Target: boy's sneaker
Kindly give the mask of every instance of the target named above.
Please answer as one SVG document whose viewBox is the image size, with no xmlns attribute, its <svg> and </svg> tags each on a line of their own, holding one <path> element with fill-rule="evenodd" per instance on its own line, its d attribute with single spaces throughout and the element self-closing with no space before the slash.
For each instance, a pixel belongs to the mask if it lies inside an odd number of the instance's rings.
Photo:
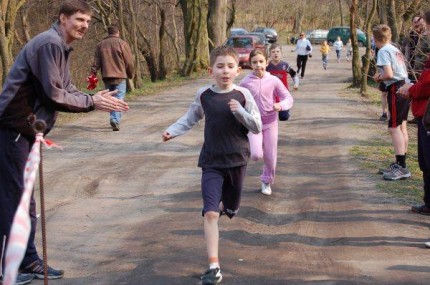
<svg viewBox="0 0 430 285">
<path fill-rule="evenodd" d="M 430 248 L 430 242 L 426 242 L 425 245 L 427 248 Z"/>
<path fill-rule="evenodd" d="M 33 274 L 36 279 L 44 279 L 44 265 L 42 260 L 38 259 L 22 270 L 22 274 L 23 273 Z M 49 266 L 48 267 L 48 278 L 49 280 L 62 278 L 64 275 L 64 271 L 55 269 Z"/>
<path fill-rule="evenodd" d="M 393 166 L 393 170 L 390 172 L 383 174 L 383 178 L 386 180 L 390 180 L 392 181 L 409 178 L 411 175 L 410 171 L 405 167 L 406 168 L 401 167 L 401 166 L 397 164 Z"/>
<path fill-rule="evenodd" d="M 34 275 L 32 274 L 28 274 L 18 273 L 17 278 L 14 284 L 12 285 L 23 285 L 28 284 L 34 279 Z M 3 284 L 3 278 L 4 277 L 0 276 L 0 284 Z"/>
<path fill-rule="evenodd" d="M 267 184 L 263 182 L 262 184 L 262 188 L 261 193 L 265 195 L 271 195 L 272 193 L 272 191 L 270 185 L 271 184 Z"/>
<path fill-rule="evenodd" d="M 222 275 L 220 269 L 221 268 L 212 268 L 214 269 L 209 269 L 205 272 L 202 274 L 201 279 L 202 281 L 202 285 L 214 285 L 220 283 L 222 280 Z"/>
<path fill-rule="evenodd" d="M 386 113 L 384 113 L 380 116 L 379 121 L 386 121 L 388 117 Z"/>
<path fill-rule="evenodd" d="M 398 165 L 396 164 L 398 163 L 394 162 L 390 164 L 388 168 L 380 168 L 378 171 L 379 174 L 385 174 L 391 172 L 393 170 L 395 165 Z"/>
</svg>

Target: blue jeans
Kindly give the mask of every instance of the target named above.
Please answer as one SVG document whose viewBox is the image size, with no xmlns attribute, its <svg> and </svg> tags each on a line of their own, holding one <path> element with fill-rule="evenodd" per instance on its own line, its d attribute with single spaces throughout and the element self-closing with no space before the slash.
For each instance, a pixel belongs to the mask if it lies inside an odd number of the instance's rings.
<svg viewBox="0 0 430 285">
<path fill-rule="evenodd" d="M 328 60 L 328 59 L 327 55 L 324 55 L 323 53 L 322 57 L 322 61 L 324 66 L 327 66 Z"/>
<path fill-rule="evenodd" d="M 121 83 L 117 84 L 107 84 L 105 81 L 105 89 L 109 89 L 109 91 L 119 90 L 118 91 L 118 92 L 114 97 L 118 98 L 116 99 L 124 100 L 126 91 L 126 80 L 123 80 Z M 113 111 L 114 112 L 110 112 L 110 121 L 112 121 L 119 124 L 121 120 L 122 114 L 123 113 L 119 112 Z"/>
</svg>

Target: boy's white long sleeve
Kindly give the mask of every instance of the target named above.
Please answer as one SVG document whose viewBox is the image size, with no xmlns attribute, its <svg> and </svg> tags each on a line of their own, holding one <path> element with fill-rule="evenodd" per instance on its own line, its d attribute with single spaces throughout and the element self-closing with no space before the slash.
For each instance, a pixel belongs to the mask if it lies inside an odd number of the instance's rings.
<svg viewBox="0 0 430 285">
<path fill-rule="evenodd" d="M 175 137 L 186 133 L 187 132 L 204 117 L 204 112 L 200 101 L 201 91 L 199 90 L 196 95 L 194 102 L 190 106 L 185 114 L 175 122 L 175 123 L 168 127 L 166 131 L 173 137 Z"/>
</svg>

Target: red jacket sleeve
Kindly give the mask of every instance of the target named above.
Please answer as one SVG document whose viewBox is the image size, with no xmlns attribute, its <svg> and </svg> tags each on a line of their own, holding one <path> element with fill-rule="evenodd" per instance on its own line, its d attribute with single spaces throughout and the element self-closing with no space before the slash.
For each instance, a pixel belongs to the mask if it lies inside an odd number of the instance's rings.
<svg viewBox="0 0 430 285">
<path fill-rule="evenodd" d="M 417 82 L 409 88 L 408 92 L 412 99 L 422 99 L 429 98 L 430 96 L 430 69 L 425 69 L 422 73 Z"/>
</svg>

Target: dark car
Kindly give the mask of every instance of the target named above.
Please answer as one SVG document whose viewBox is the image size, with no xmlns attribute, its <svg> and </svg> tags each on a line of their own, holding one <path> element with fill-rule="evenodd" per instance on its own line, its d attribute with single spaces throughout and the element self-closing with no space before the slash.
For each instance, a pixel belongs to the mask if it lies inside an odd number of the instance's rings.
<svg viewBox="0 0 430 285">
<path fill-rule="evenodd" d="M 334 27 L 330 29 L 328 34 L 327 37 L 327 41 L 330 46 L 334 45 L 333 44 L 337 39 L 337 37 L 340 37 L 344 45 L 345 44 L 347 43 L 350 37 L 350 27 L 346 26 L 347 27 Z M 366 42 L 366 34 L 362 31 L 359 29 L 357 29 L 357 35 L 358 45 L 361 47 L 365 46 Z"/>
<path fill-rule="evenodd" d="M 246 29 L 242 28 L 231 28 L 230 31 L 230 36 L 233 36 L 246 34 L 249 32 Z"/>
<path fill-rule="evenodd" d="M 236 50 L 239 56 L 239 65 L 242 67 L 250 67 L 249 61 L 249 57 L 250 53 L 253 49 L 265 49 L 265 45 L 258 36 L 245 34 L 245 35 L 233 36 L 227 39 L 225 45 L 232 47 Z"/>
<path fill-rule="evenodd" d="M 275 29 L 271 28 L 263 27 L 259 27 L 255 29 L 252 32 L 264 33 L 269 42 L 269 43 L 273 43 L 277 42 L 278 36 L 278 35 Z"/>
</svg>

